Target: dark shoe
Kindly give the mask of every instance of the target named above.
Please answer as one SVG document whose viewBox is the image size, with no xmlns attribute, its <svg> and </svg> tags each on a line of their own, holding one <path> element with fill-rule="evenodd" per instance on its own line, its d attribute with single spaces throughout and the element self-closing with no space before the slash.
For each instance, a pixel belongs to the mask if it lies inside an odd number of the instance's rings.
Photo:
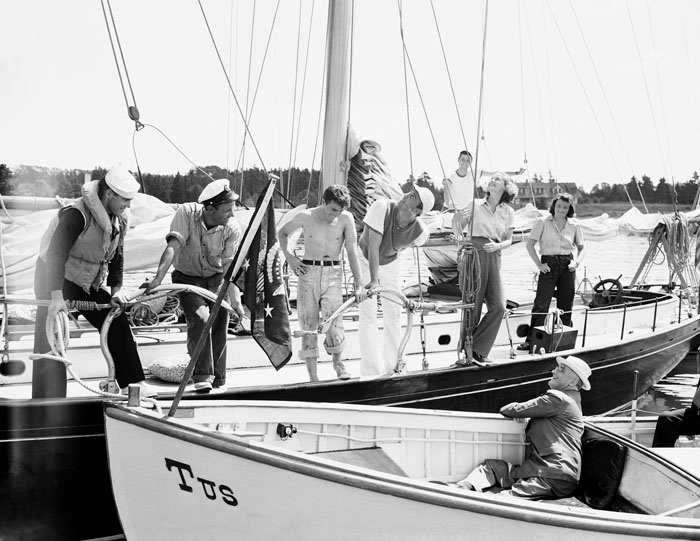
<svg viewBox="0 0 700 541">
<path fill-rule="evenodd" d="M 451 368 L 462 368 L 471 366 L 473 363 L 466 359 L 460 359 L 455 362 L 455 363 L 451 365 Z"/>
<path fill-rule="evenodd" d="M 524 342 L 520 344 L 519 344 L 516 349 L 522 351 L 528 351 L 530 350 L 530 346 L 529 342 Z"/>
<path fill-rule="evenodd" d="M 214 389 L 222 387 L 226 385 L 225 380 L 214 379 L 212 385 Z"/>
</svg>

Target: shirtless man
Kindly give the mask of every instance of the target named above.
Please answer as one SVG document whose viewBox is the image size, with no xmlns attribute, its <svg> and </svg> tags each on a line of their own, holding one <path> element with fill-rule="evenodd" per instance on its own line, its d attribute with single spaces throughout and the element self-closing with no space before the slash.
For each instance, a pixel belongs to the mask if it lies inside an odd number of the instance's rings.
<svg viewBox="0 0 700 541">
<path fill-rule="evenodd" d="M 343 302 L 342 292 L 343 278 L 340 259 L 344 243 L 346 248 L 350 267 L 353 273 L 356 299 L 359 304 L 367 297 L 362 284 L 357 245 L 357 237 L 353 216 L 348 210 L 351 200 L 347 187 L 332 184 L 323 192 L 323 205 L 302 211 L 281 228 L 278 235 L 282 251 L 292 271 L 298 276 L 297 293 L 297 309 L 301 330 L 317 330 L 320 321 L 325 321 Z M 345 346 L 342 321 L 339 317 L 327 331 L 324 346 L 327 352 L 332 355 L 333 365 L 339 379 L 347 379 L 351 377 L 340 358 Z M 318 354 L 317 335 L 307 335 L 302 338 L 302 347 L 298 355 L 305 361 L 311 382 L 318 381 L 317 368 Z M 288 251 L 288 237 L 300 227 L 304 231 L 304 254 L 301 259 Z"/>
</svg>

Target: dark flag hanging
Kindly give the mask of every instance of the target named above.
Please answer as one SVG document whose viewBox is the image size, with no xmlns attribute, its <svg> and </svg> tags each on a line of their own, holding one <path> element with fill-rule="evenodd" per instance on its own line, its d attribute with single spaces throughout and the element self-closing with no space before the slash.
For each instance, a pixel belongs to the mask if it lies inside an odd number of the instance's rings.
<svg viewBox="0 0 700 541">
<path fill-rule="evenodd" d="M 262 191 L 253 216 L 260 212 L 266 213 L 253 240 L 236 282 L 243 293 L 243 301 L 250 311 L 251 317 L 251 332 L 255 340 L 264 350 L 274 367 L 278 370 L 288 362 L 292 354 L 288 303 L 285 284 L 282 277 L 282 268 L 281 251 L 277 236 L 273 203 L 272 198 L 265 209 L 260 208 L 266 191 Z"/>
</svg>

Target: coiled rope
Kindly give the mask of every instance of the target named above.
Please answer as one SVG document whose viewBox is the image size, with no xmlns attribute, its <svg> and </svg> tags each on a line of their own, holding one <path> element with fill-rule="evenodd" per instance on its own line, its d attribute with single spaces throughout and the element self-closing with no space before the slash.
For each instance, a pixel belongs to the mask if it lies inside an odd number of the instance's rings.
<svg viewBox="0 0 700 541">
<path fill-rule="evenodd" d="M 462 245 L 458 253 L 459 287 L 462 294 L 462 303 L 473 307 L 461 310 L 460 333 L 457 352 L 458 356 L 457 364 L 465 364 L 472 359 L 473 331 L 477 323 L 474 306 L 476 294 L 481 287 L 480 262 L 478 252 L 470 241 Z"/>
</svg>

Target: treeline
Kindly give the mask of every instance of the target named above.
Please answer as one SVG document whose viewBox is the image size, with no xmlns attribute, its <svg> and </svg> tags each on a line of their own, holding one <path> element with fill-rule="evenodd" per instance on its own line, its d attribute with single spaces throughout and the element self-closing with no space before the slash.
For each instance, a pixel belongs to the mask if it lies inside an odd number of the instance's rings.
<svg viewBox="0 0 700 541">
<path fill-rule="evenodd" d="M 266 185 L 268 177 L 264 170 L 257 168 L 231 172 L 216 166 L 207 166 L 200 169 L 192 169 L 187 174 L 163 175 L 132 171 L 142 184 L 142 191 L 167 203 L 181 203 L 196 201 L 204 186 L 214 179 L 226 177 L 230 179 L 233 190 L 240 195 L 241 203 L 249 207 L 254 206 L 260 192 Z M 74 169 L 68 170 L 31 166 L 20 166 L 11 171 L 5 164 L 0 164 L 0 193 L 4 195 L 76 198 L 80 196 L 80 190 L 86 178 L 95 179 L 101 178 L 107 173 L 105 168 L 97 167 L 89 171 Z M 319 199 L 319 171 L 310 172 L 306 169 L 293 168 L 289 170 L 275 170 L 271 172 L 280 178 L 277 185 L 279 192 L 275 194 L 275 206 L 281 206 L 285 202 L 293 206 L 306 202 L 313 206 L 317 204 Z"/>
<path fill-rule="evenodd" d="M 645 174 L 639 182 L 634 176 L 627 184 L 612 184 L 603 183 L 595 185 L 589 194 L 580 190 L 583 195 L 579 202 L 602 203 L 609 203 L 627 201 L 631 200 L 636 202 L 657 203 L 670 203 L 674 202 L 681 205 L 690 205 L 694 203 L 696 196 L 700 179 L 698 173 L 694 172 L 691 178 L 684 182 L 669 183 L 665 178 L 660 178 L 656 185 Z"/>
<path fill-rule="evenodd" d="M 260 192 L 267 182 L 267 175 L 263 169 L 252 168 L 241 171 L 229 171 L 216 166 L 207 166 L 200 169 L 192 169 L 187 174 L 164 175 L 145 173 L 136 175 L 143 185 L 143 191 L 167 203 L 182 203 L 196 200 L 203 187 L 212 179 L 229 177 L 233 189 L 240 195 L 242 204 L 249 207 L 254 205 Z M 0 194 L 7 195 L 75 198 L 80 196 L 80 188 L 87 176 L 93 179 L 101 178 L 106 172 L 105 168 L 97 167 L 90 171 L 74 169 L 68 170 L 31 166 L 20 166 L 11 171 L 5 164 L 0 164 Z M 597 183 L 589 193 L 579 187 L 579 202 L 586 203 L 640 202 L 653 203 L 676 203 L 687 206 L 694 202 L 700 181 L 700 175 L 695 171 L 688 181 L 672 184 L 662 177 L 655 185 L 646 174 L 639 181 L 633 176 L 627 184 Z M 275 197 L 275 206 L 281 206 L 285 203 L 294 206 L 304 203 L 314 206 L 320 202 L 320 171 L 293 168 L 271 172 L 279 177 L 278 188 L 279 192 Z M 435 194 L 436 208 L 442 208 L 443 192 L 440 181 L 434 182 L 426 172 L 416 178 L 416 184 L 430 188 Z M 407 190 L 408 181 L 401 186 Z"/>
</svg>

